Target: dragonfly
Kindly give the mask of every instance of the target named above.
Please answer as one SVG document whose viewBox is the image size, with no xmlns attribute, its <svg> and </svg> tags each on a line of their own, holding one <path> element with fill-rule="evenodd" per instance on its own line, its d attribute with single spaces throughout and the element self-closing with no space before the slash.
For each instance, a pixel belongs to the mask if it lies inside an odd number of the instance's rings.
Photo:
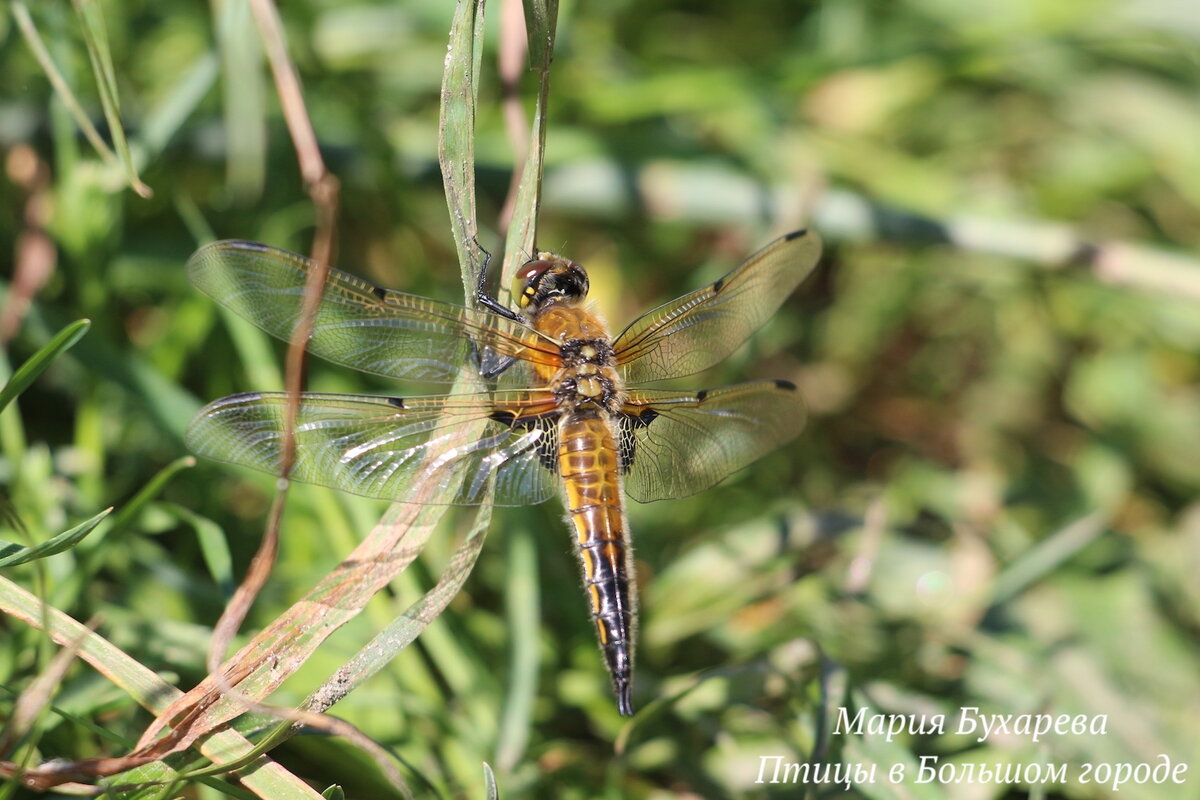
<svg viewBox="0 0 1200 800">
<path fill-rule="evenodd" d="M 396 502 L 416 502 L 417 493 L 451 505 L 529 506 L 559 494 L 580 566 L 584 591 L 620 714 L 631 716 L 637 604 L 632 549 L 624 495 L 644 503 L 702 492 L 799 434 L 806 417 L 796 385 L 786 380 L 760 380 L 698 391 L 681 391 L 643 386 L 698 373 L 727 358 L 776 311 L 817 263 L 822 246 L 816 234 L 802 229 L 777 238 L 720 279 L 639 316 L 615 337 L 587 299 L 589 277 L 580 263 L 542 251 L 518 270 L 511 286 L 513 309 L 485 291 L 486 261 L 480 275 L 475 308 L 387 289 L 337 269 L 329 270 L 306 350 L 330 362 L 388 379 L 451 384 L 473 369 L 483 390 L 438 395 L 390 396 L 301 392 L 289 435 L 286 392 L 249 392 L 218 399 L 203 408 L 189 426 L 186 442 L 198 455 L 278 475 L 287 436 L 295 443 L 289 479 Z M 210 242 L 188 259 L 187 274 L 197 288 L 268 333 L 288 342 L 299 319 L 313 261 L 282 249 L 242 239 Z"/>
</svg>

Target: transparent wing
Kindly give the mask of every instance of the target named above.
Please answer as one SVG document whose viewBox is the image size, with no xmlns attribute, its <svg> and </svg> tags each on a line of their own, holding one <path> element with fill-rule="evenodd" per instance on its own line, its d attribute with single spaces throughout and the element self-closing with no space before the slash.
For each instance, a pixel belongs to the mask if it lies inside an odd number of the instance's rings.
<svg viewBox="0 0 1200 800">
<path fill-rule="evenodd" d="M 794 384 L 784 381 L 756 381 L 688 394 L 655 390 L 632 390 L 618 418 L 625 492 L 640 502 L 689 496 L 708 488 L 798 435 L 805 422 L 804 407 Z"/>
<path fill-rule="evenodd" d="M 544 364 L 555 364 L 559 350 L 529 327 L 498 315 L 383 288 L 349 274 L 331 268 L 307 350 L 325 359 L 365 372 L 393 378 L 449 383 L 486 348 L 503 359 L 512 358 Z M 200 290 L 270 334 L 288 342 L 300 313 L 306 281 L 315 263 L 300 255 L 254 242 L 235 240 L 210 243 L 196 252 L 187 263 L 188 278 Z M 524 380 L 528 377 L 517 367 L 509 380 Z"/>
<path fill-rule="evenodd" d="M 455 485 L 449 505 L 475 505 L 482 501 L 489 476 L 496 474 L 496 505 L 538 504 L 556 492 L 557 480 L 554 468 L 558 430 L 553 394 L 534 391 L 500 391 L 490 393 L 403 398 L 307 393 L 301 395 L 295 426 L 296 459 L 290 479 L 391 501 L 424 502 L 413 495 L 429 496 Z M 288 399 L 287 393 L 247 393 L 222 398 L 204 407 L 190 425 L 185 439 L 196 454 L 274 474 L 278 474 L 284 414 Z"/>
<path fill-rule="evenodd" d="M 817 234 L 801 230 L 779 238 L 756 253 L 723 278 L 648 312 L 629 325 L 616 339 L 614 348 L 620 371 L 626 382 L 635 383 L 668 379 L 696 373 L 726 358 L 771 316 L 809 273 L 820 258 L 821 243 Z"/>
</svg>

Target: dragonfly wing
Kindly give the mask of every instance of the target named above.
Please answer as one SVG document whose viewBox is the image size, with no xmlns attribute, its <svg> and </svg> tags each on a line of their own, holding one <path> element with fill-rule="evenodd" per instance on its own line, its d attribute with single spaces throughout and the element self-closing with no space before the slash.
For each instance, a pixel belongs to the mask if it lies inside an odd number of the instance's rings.
<svg viewBox="0 0 1200 800">
<path fill-rule="evenodd" d="M 496 475 L 496 505 L 538 504 L 556 492 L 557 480 L 552 468 L 558 433 L 553 396 L 546 392 L 499 391 L 490 393 L 403 398 L 307 393 L 301 395 L 294 426 L 295 460 L 289 479 L 397 502 L 436 502 L 457 505 L 475 505 L 483 500 L 489 477 Z M 187 430 L 187 443 L 196 454 L 277 475 L 283 440 L 283 422 L 288 399 L 287 393 L 248 393 L 221 398 L 202 409 Z M 448 491 L 449 499 L 429 500 Z"/>
<path fill-rule="evenodd" d="M 798 435 L 805 422 L 804 407 L 795 386 L 787 381 L 756 381 L 693 393 L 647 390 L 631 390 L 622 411 L 618 416 L 621 458 L 626 492 L 640 502 L 689 496 L 706 489 Z"/>
<path fill-rule="evenodd" d="M 330 269 L 307 349 L 324 359 L 358 370 L 392 378 L 448 383 L 453 381 L 465 365 L 479 362 L 480 354 L 488 350 L 504 358 L 554 364 L 559 351 L 529 327 L 495 314 L 383 288 L 348 273 Z M 247 240 L 216 241 L 201 248 L 188 260 L 187 275 L 197 288 L 270 334 L 289 342 L 301 311 L 307 279 L 315 264 L 308 258 L 283 250 Z M 528 379 L 526 373 L 519 368 L 509 370 L 513 381 Z"/>
<path fill-rule="evenodd" d="M 693 374 L 714 365 L 732 353 L 775 312 L 817 263 L 821 249 L 820 238 L 813 232 L 797 231 L 775 240 L 718 281 L 656 308 L 631 323 L 616 339 L 614 348 L 619 370 L 627 383 L 634 383 L 661 380 Z"/>
</svg>

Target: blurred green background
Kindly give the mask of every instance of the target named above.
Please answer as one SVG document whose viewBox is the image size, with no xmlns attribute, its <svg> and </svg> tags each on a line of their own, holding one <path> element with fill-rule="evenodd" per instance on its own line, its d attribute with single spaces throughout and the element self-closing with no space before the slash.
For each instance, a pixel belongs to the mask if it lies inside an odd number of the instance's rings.
<svg viewBox="0 0 1200 800">
<path fill-rule="evenodd" d="M 635 701 L 644 713 L 628 727 L 616 714 L 557 504 L 498 512 L 479 565 L 450 609 L 386 671 L 333 709 L 403 758 L 417 795 L 483 796 L 482 761 L 493 765 L 505 797 L 803 797 L 801 786 L 755 784 L 762 756 L 880 765 L 875 784 L 812 787 L 811 796 L 881 798 L 1175 798 L 1200 796 L 1200 359 L 1200 13 L 1182 0 L 709 2 L 627 1 L 563 6 L 551 83 L 546 180 L 538 243 L 589 265 L 594 293 L 613 326 L 723 273 L 778 233 L 810 223 L 828 242 L 823 263 L 751 344 L 694 386 L 771 376 L 798 382 L 811 412 L 803 437 L 697 498 L 630 508 L 643 594 Z M 202 403 L 230 392 L 281 388 L 282 347 L 230 318 L 186 283 L 182 263 L 209 236 L 255 239 L 306 253 L 314 222 L 249 13 L 238 1 L 111 0 L 102 9 L 125 121 L 151 200 L 121 189 L 121 172 L 102 165 L 53 92 L 10 13 L 0 17 L 0 145 L 7 173 L 0 185 L 4 352 L 11 369 L 72 319 L 92 318 L 91 332 L 0 417 L 6 540 L 40 541 L 132 496 L 184 450 L 180 433 Z M 288 42 L 324 154 L 342 184 L 338 266 L 385 285 L 457 302 L 462 291 L 436 158 L 439 86 L 453 4 L 430 0 L 366 3 L 308 0 L 283 4 Z M 186 689 L 201 678 L 209 631 L 260 536 L 272 480 L 206 462 L 177 475 L 127 525 L 40 564 L 5 571 Z M 335 566 L 382 513 L 382 505 L 307 486 L 292 490 L 280 562 L 246 629 L 261 628 Z M 67 674 L 32 760 L 120 754 L 150 717 L 82 664 Z M 471 517 L 452 512 L 415 567 L 329 642 L 273 699 L 294 705 L 430 584 Z M 502 124 L 495 67 L 500 3 L 490 7 L 477 137 L 481 243 L 498 254 L 496 225 L 514 158 Z M 298 736 L 272 755 L 319 788 L 339 782 L 353 798 L 392 796 L 368 759 L 340 739 Z M 67 2 L 39 2 L 29 10 L 50 54 L 92 118 L 107 133 L 78 19 Z M 1066 784 L 889 784 L 882 775 L 925 756 L 950 764 L 1068 764 Z M 1108 715 L 1106 735 L 964 737 L 951 732 L 960 707 L 988 712 Z M 868 704 L 875 713 L 950 714 L 949 732 L 887 737 L 828 734 L 831 710 Z M 41 636 L 6 620 L 0 659 L 0 720 L 39 669 Z M 1155 763 L 1161 754 L 1189 766 L 1186 784 L 1109 786 L 1079 783 L 1084 764 Z M 397 393 L 395 387 L 313 360 L 310 389 Z M 195 786 L 187 797 L 222 797 L 222 790 Z"/>
</svg>

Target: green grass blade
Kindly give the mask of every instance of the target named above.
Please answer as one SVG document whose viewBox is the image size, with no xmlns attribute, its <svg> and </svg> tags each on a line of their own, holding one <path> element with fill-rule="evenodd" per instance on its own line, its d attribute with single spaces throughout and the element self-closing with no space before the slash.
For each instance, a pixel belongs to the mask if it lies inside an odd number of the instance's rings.
<svg viewBox="0 0 1200 800">
<path fill-rule="evenodd" d="M 997 576 L 992 586 L 992 605 L 996 606 L 1008 601 L 1033 584 L 1047 575 L 1107 530 L 1110 514 L 1104 511 L 1093 511 L 1074 521 L 1043 540 L 1029 550 Z"/>
<path fill-rule="evenodd" d="M 506 542 L 508 546 L 508 576 L 506 582 L 506 603 L 510 644 L 510 669 L 509 684 L 500 725 L 499 746 L 496 759 L 498 765 L 505 773 L 514 769 L 524 755 L 531 733 L 531 712 L 538 679 L 538 633 L 541 616 L 538 573 L 538 554 L 533 534 L 527 525 L 509 532 Z"/>
<path fill-rule="evenodd" d="M 451 227 L 459 258 L 465 296 L 470 302 L 479 273 L 484 268 L 485 255 L 477 240 L 478 229 L 475 196 L 475 160 L 474 147 L 477 83 L 476 79 L 483 24 L 483 3 L 478 0 L 458 0 L 450 34 L 449 48 L 443 80 L 439 127 L 439 158 L 451 220 Z"/>
<path fill-rule="evenodd" d="M 558 9 L 558 0 L 523 0 L 524 11 L 528 36 L 529 60 L 533 68 L 543 71 L 547 71 L 553 56 Z"/>
<path fill-rule="evenodd" d="M 14 0 L 11 9 L 23 36 L 57 95 L 91 145 L 105 162 L 115 164 L 117 160 L 114 154 L 92 123 L 87 113 L 82 107 L 60 70 L 54 62 L 41 37 L 24 2 Z"/>
<path fill-rule="evenodd" d="M 435 586 L 378 634 L 305 701 L 304 707 L 309 710 L 325 710 L 342 698 L 355 687 L 376 673 L 409 644 L 442 612 L 457 593 L 471 571 L 482 548 L 491 518 L 492 504 L 484 503 L 480 507 L 471 531 L 453 555 Z"/>
<path fill-rule="evenodd" d="M 0 411 L 4 410 L 12 400 L 18 396 L 60 355 L 70 348 L 86 334 L 91 325 L 91 321 L 87 319 L 80 319 L 66 326 L 18 368 L 12 377 L 0 391 Z"/>
<path fill-rule="evenodd" d="M 26 547 L 0 540 L 0 567 L 14 566 L 56 554 L 73 547 L 89 534 L 97 525 L 111 513 L 113 509 L 109 507 L 88 520 L 40 544 Z"/>
<path fill-rule="evenodd" d="M 208 53 L 197 60 L 195 64 L 174 86 L 166 95 L 163 101 L 147 115 L 138 140 L 144 163 L 159 154 L 212 88 L 218 75 L 218 62 L 215 55 Z"/>
<path fill-rule="evenodd" d="M 485 796 L 487 800 L 499 800 L 500 794 L 494 773 L 490 765 L 485 762 L 483 764 L 485 787 Z"/>
<path fill-rule="evenodd" d="M 261 194 L 265 180 L 267 155 L 267 92 L 259 34 L 246 0 L 233 0 L 224 4 L 217 23 L 217 35 L 223 78 L 223 116 L 229 150 L 226 171 L 231 193 L 243 199 L 253 199 Z"/>
<path fill-rule="evenodd" d="M 98 374 L 103 374 L 108 382 L 123 389 L 153 417 L 156 423 L 180 441 L 187 423 L 201 407 L 201 403 L 175 381 L 162 374 L 150 361 L 139 354 L 97 337 L 89 337 L 79 342 L 76 358 Z M 36 305 L 28 315 L 31 323 L 48 327 L 55 327 L 63 324 L 61 316 L 50 311 L 43 313 Z"/>
<path fill-rule="evenodd" d="M 102 107 L 111 132 L 114 147 L 126 174 L 126 180 L 136 193 L 145 198 L 152 196 L 152 190 L 142 182 L 138 174 L 121 119 L 118 91 L 103 15 L 98 3 L 93 0 L 74 0 L 75 9 L 80 19 L 84 40 L 92 66 Z"/>
<path fill-rule="evenodd" d="M 233 571 L 232 557 L 227 540 L 220 526 L 211 520 L 201 516 L 182 506 L 172 504 L 169 509 L 180 521 L 190 526 L 195 531 L 203 559 L 211 575 L 226 596 L 230 595 L 236 587 Z"/>
<path fill-rule="evenodd" d="M 165 486 L 175 475 L 181 471 L 195 466 L 196 462 L 195 458 L 191 456 L 186 456 L 175 460 L 161 470 L 135 494 L 133 498 L 125 504 L 113 519 L 113 525 L 109 533 L 123 527 L 136 515 L 155 497 L 160 493 Z"/>
<path fill-rule="evenodd" d="M 54 608 L 45 606 L 38 598 L 5 578 L 0 577 L 0 611 L 38 630 L 48 623 L 53 639 L 60 644 L 78 644 L 78 655 L 144 707 L 153 712 L 160 712 L 182 693 L 149 669 L 73 618 Z M 316 800 L 320 795 L 282 767 L 266 758 L 261 758 L 238 778 L 260 797 L 275 800 Z M 215 733 L 198 746 L 200 751 L 214 763 L 230 763 L 253 746 L 242 736 L 230 730 L 222 730 Z M 167 782 L 178 774 L 164 762 L 159 761 L 122 774 L 116 782 L 145 781 Z"/>
</svg>

